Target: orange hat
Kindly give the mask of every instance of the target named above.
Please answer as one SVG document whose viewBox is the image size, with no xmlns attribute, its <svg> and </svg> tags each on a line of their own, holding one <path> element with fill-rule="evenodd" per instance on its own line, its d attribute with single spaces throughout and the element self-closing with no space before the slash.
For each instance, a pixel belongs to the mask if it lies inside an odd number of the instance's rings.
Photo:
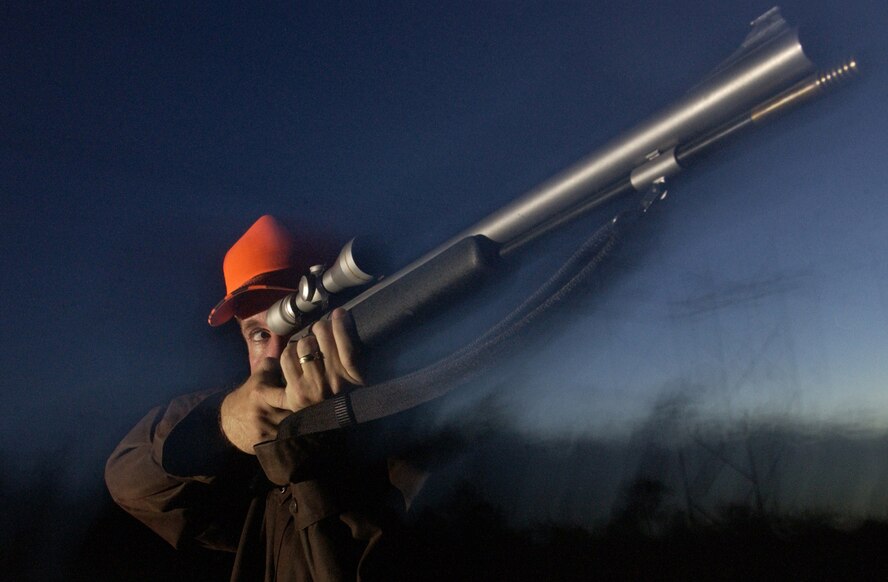
<svg viewBox="0 0 888 582">
<path fill-rule="evenodd" d="M 296 257 L 296 240 L 276 219 L 268 214 L 259 218 L 226 253 L 223 264 L 223 270 L 227 294 L 211 311 L 208 321 L 211 326 L 218 326 L 230 320 L 233 316 L 248 317 L 271 306 L 275 301 L 296 290 L 298 279 L 303 273 L 303 264 Z"/>
</svg>

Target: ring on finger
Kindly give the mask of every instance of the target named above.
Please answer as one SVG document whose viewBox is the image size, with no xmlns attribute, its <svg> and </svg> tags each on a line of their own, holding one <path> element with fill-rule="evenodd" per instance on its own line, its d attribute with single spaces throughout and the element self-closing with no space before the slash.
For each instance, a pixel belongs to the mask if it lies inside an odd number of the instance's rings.
<svg viewBox="0 0 888 582">
<path fill-rule="evenodd" d="M 322 361 L 324 358 L 323 353 L 319 351 L 313 352 L 300 357 L 298 361 L 301 364 L 314 361 Z"/>
</svg>

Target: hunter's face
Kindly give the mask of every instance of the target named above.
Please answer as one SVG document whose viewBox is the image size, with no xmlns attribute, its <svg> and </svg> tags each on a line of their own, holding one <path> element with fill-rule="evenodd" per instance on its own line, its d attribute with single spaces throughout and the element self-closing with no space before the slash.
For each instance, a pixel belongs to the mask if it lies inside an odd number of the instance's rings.
<svg viewBox="0 0 888 582">
<path fill-rule="evenodd" d="M 267 358 L 279 359 L 287 343 L 287 337 L 276 334 L 268 328 L 266 320 L 266 311 L 263 310 L 247 318 L 238 320 L 240 325 L 242 336 L 246 342 L 251 373 L 255 372 L 262 361 Z"/>
</svg>

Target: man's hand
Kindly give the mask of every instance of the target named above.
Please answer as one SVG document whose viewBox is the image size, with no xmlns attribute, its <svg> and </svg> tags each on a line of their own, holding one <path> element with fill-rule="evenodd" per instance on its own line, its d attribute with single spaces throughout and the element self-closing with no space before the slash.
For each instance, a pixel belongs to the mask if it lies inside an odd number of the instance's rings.
<svg viewBox="0 0 888 582">
<path fill-rule="evenodd" d="M 355 343 L 352 337 L 352 326 L 349 314 L 345 310 L 337 309 L 332 312 L 330 319 L 317 322 L 312 327 L 313 335 L 288 343 L 281 354 L 280 361 L 270 356 L 262 360 L 245 383 L 224 398 L 221 409 L 221 428 L 228 440 L 242 451 L 253 455 L 253 445 L 276 438 L 278 424 L 290 414 L 335 395 L 363 385 L 363 380 L 355 361 Z M 303 363 L 299 360 L 305 356 L 310 356 Z M 286 386 L 282 385 L 282 375 Z"/>
<path fill-rule="evenodd" d="M 286 383 L 282 407 L 295 411 L 320 402 L 334 395 L 348 391 L 363 384 L 363 379 L 356 363 L 356 351 L 352 333 L 350 315 L 344 309 L 337 309 L 332 312 L 330 319 L 316 322 L 312 327 L 312 335 L 289 343 L 281 356 L 281 367 Z"/>
<path fill-rule="evenodd" d="M 263 360 L 256 371 L 238 388 L 226 396 L 222 403 L 220 414 L 222 430 L 228 440 L 244 453 L 253 454 L 253 446 L 258 443 L 274 439 L 277 434 L 277 426 L 292 411 L 279 407 L 284 390 L 281 384 L 281 369 L 278 359 L 269 357 Z"/>
</svg>

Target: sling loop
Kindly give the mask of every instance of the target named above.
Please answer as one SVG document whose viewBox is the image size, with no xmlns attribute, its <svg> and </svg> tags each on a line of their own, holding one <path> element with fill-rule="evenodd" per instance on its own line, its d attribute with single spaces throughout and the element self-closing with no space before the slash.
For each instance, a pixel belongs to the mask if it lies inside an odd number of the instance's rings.
<svg viewBox="0 0 888 582">
<path fill-rule="evenodd" d="M 528 298 L 485 333 L 448 356 L 426 367 L 400 377 L 334 397 L 290 415 L 279 426 L 278 439 L 289 438 L 346 427 L 375 420 L 404 411 L 439 397 L 474 378 L 491 365 L 499 355 L 515 344 L 526 328 L 548 311 L 565 300 L 581 284 L 585 282 L 615 247 L 625 227 L 636 220 L 647 209 L 643 206 L 634 211 L 624 211 L 602 226 L 574 252 L 560 268 Z"/>
</svg>

